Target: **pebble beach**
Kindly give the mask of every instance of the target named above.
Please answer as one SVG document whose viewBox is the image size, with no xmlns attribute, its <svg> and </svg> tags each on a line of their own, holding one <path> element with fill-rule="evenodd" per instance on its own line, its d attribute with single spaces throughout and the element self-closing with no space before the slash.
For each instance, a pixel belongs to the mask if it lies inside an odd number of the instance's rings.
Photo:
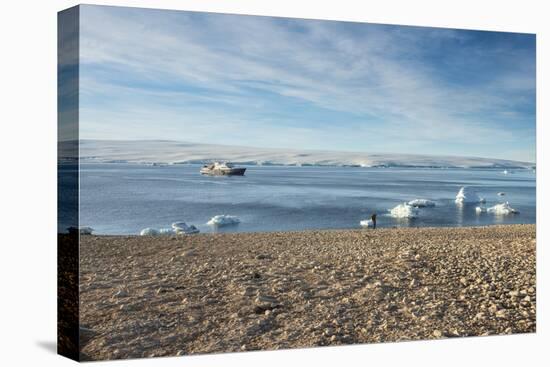
<svg viewBox="0 0 550 367">
<path fill-rule="evenodd" d="M 454 228 L 385 228 L 373 230 L 335 230 L 284 232 L 207 234 L 149 237 L 145 236 L 81 236 L 80 255 L 80 342 L 82 360 L 99 360 L 311 347 L 332 345 L 387 342 L 536 332 L 536 233 L 534 224 Z"/>
</svg>

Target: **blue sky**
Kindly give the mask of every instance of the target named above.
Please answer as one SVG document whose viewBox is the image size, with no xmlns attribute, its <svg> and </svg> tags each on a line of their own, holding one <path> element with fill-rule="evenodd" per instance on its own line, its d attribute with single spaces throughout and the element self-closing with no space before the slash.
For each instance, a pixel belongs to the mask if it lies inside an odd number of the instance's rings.
<svg viewBox="0 0 550 367">
<path fill-rule="evenodd" d="M 535 161 L 535 35 L 356 23 L 94 6 L 82 6 L 80 23 L 80 132 L 83 139 L 164 139 L 207 143 L 263 147 L 492 157 L 529 161 Z"/>
</svg>

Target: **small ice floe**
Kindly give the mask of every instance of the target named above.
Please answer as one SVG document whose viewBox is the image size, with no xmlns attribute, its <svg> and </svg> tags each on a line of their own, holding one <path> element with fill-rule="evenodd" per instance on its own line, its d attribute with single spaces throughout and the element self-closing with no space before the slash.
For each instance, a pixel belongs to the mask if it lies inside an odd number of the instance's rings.
<svg viewBox="0 0 550 367">
<path fill-rule="evenodd" d="M 174 222 L 176 223 L 172 223 L 172 231 L 177 234 L 193 234 L 201 232 L 193 225 L 189 225 L 189 226 L 184 222 Z"/>
<path fill-rule="evenodd" d="M 433 207 L 437 206 L 436 205 L 435 202 L 427 199 L 415 199 L 408 202 L 408 205 L 418 208 Z"/>
<path fill-rule="evenodd" d="M 369 220 L 361 220 L 360 222 L 360 226 L 370 228 L 374 227 L 374 223 L 372 219 L 367 219 Z"/>
<path fill-rule="evenodd" d="M 504 196 L 507 195 L 503 192 L 498 192 L 497 195 L 500 196 Z"/>
<path fill-rule="evenodd" d="M 498 215 L 500 215 L 519 214 L 519 211 L 518 211 L 510 206 L 508 202 L 498 204 L 492 207 L 488 208 L 487 209 L 487 213 L 492 213 Z"/>
<path fill-rule="evenodd" d="M 79 227 L 79 231 L 80 235 L 91 235 L 93 231 L 93 228 L 85 226 L 81 227 Z"/>
<path fill-rule="evenodd" d="M 215 226 L 222 226 L 235 225 L 239 223 L 240 223 L 240 221 L 236 216 L 228 215 L 217 215 L 213 217 L 207 222 L 208 225 Z"/>
<path fill-rule="evenodd" d="M 140 236 L 157 236 L 159 235 L 159 231 L 155 229 L 151 228 L 146 228 L 142 230 L 141 229 Z"/>
<path fill-rule="evenodd" d="M 191 234 L 195 234 L 200 232 L 200 230 L 193 225 L 191 225 L 184 229 L 179 229 L 175 230 L 175 233 L 178 234 L 183 234 L 187 235 Z"/>
<path fill-rule="evenodd" d="M 487 208 L 482 206 L 476 207 L 476 212 L 477 214 L 488 213 L 499 215 L 519 214 L 519 211 L 518 211 L 510 206 L 508 202 L 498 204 L 492 207 Z"/>
<path fill-rule="evenodd" d="M 162 229 L 147 228 L 143 229 L 140 233 L 141 236 L 167 236 L 179 234 L 192 234 L 201 232 L 193 225 L 188 225 L 184 222 L 176 222 L 172 224 L 171 228 L 160 228 Z"/>
<path fill-rule="evenodd" d="M 184 222 L 175 222 L 171 224 L 171 226 L 173 230 L 176 230 L 181 229 L 179 230 L 187 229 L 188 227 L 188 225 Z"/>
<path fill-rule="evenodd" d="M 469 187 L 466 186 L 462 186 L 456 196 L 455 201 L 455 203 L 459 204 L 474 203 L 485 203 L 485 199 L 480 196 L 475 190 Z"/>
<path fill-rule="evenodd" d="M 418 208 L 415 207 L 406 203 L 405 203 L 398 205 L 390 210 L 390 216 L 391 216 L 395 218 L 415 218 L 417 217 L 419 212 Z"/>
<path fill-rule="evenodd" d="M 158 230 L 158 234 L 161 235 L 172 235 L 176 233 L 174 229 L 170 228 L 162 228 Z"/>
<path fill-rule="evenodd" d="M 199 233 L 200 231 L 196 226 L 192 225 L 190 225 L 187 231 L 187 232 L 184 233 L 188 234 L 192 234 Z"/>
<path fill-rule="evenodd" d="M 478 206 L 477 208 L 476 206 L 476 210 L 475 208 L 477 214 L 485 213 L 487 212 L 487 208 L 483 206 Z"/>
</svg>

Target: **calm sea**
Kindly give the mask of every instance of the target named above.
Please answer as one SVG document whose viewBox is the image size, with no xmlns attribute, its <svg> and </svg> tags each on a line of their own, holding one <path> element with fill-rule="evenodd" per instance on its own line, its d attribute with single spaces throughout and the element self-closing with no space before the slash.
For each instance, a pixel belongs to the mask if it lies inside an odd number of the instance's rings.
<svg viewBox="0 0 550 367">
<path fill-rule="evenodd" d="M 111 163 L 107 164 L 81 164 L 80 225 L 93 227 L 96 234 L 137 234 L 145 227 L 168 228 L 172 222 L 183 221 L 196 226 L 203 232 L 212 232 L 216 230 L 205 224 L 212 217 L 219 214 L 236 215 L 242 223 L 231 227 L 220 227 L 217 231 L 283 231 L 313 229 L 359 228 L 359 221 L 377 212 L 379 227 L 454 226 L 468 226 L 521 223 L 535 223 L 535 208 L 536 202 L 535 173 L 530 170 L 514 170 L 505 176 L 502 170 L 482 169 L 357 168 L 347 167 L 297 167 L 249 166 L 244 177 L 211 177 L 199 175 L 199 165 L 153 166 Z M 491 214 L 476 215 L 475 205 L 457 206 L 454 201 L 457 192 L 463 184 L 475 188 L 487 201 L 487 207 L 506 201 L 521 213 L 516 215 L 498 216 Z M 436 207 L 421 209 L 418 219 L 399 219 L 388 216 L 388 210 L 399 204 L 416 198 L 435 200 Z M 498 196 L 497 192 L 504 192 L 506 196 Z"/>
</svg>

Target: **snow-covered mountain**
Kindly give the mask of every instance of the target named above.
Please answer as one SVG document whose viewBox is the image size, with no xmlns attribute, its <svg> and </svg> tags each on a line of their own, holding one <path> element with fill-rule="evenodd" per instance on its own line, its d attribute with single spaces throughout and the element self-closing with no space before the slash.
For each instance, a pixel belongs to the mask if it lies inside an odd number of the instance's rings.
<svg viewBox="0 0 550 367">
<path fill-rule="evenodd" d="M 533 168 L 534 163 L 488 158 L 448 156 L 438 156 L 411 154 L 381 154 L 357 152 L 275 149 L 235 146 L 206 144 L 158 140 L 135 140 L 131 141 L 117 140 L 80 140 L 80 155 L 83 162 L 102 162 L 153 163 L 179 164 L 188 163 L 203 163 L 217 160 L 226 161 L 244 165 L 304 165 L 327 166 L 354 166 L 373 167 L 377 166 L 400 167 L 438 167 L 461 168 Z"/>
</svg>

